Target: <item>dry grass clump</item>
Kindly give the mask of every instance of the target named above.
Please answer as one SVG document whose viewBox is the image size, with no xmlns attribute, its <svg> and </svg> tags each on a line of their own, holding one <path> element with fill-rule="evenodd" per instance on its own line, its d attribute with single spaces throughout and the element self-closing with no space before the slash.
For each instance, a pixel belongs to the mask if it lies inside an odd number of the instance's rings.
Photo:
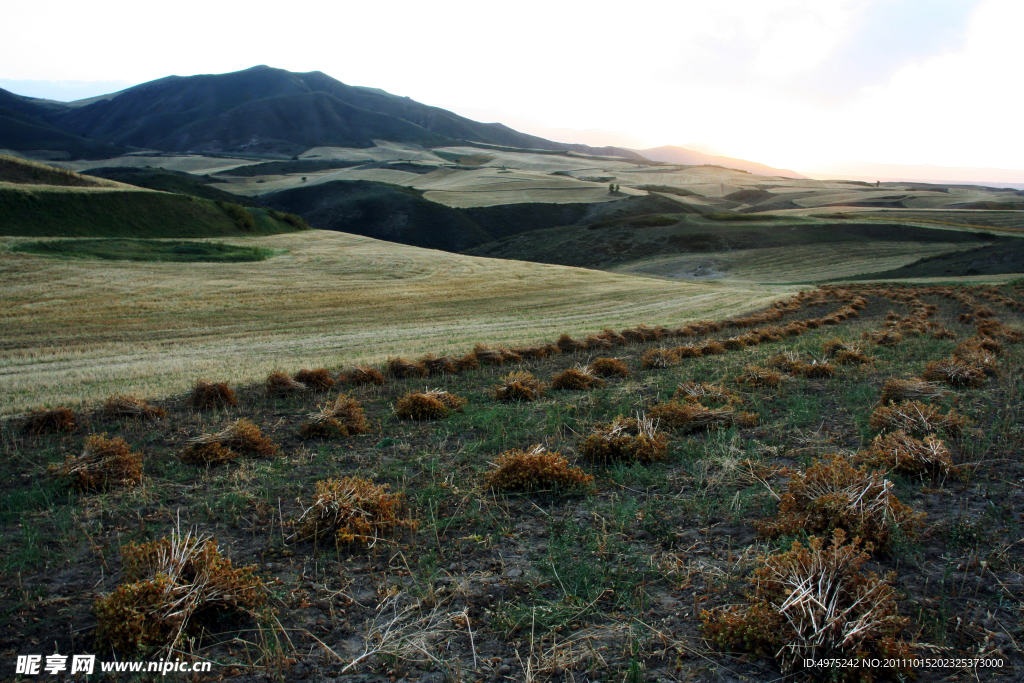
<svg viewBox="0 0 1024 683">
<path fill-rule="evenodd" d="M 839 338 L 833 337 L 822 344 L 822 352 L 826 357 L 833 358 L 841 351 L 856 351 L 857 349 L 856 345 L 845 342 Z"/>
<path fill-rule="evenodd" d="M 981 337 L 974 337 L 960 344 L 954 351 L 953 356 L 961 361 L 975 366 L 987 376 L 996 376 L 998 372 L 998 357 L 1002 352 L 1002 344 L 994 340 Z"/>
<path fill-rule="evenodd" d="M 193 622 L 193 617 L 240 611 L 251 614 L 265 603 L 266 593 L 254 566 L 236 568 L 219 552 L 216 541 L 210 538 L 172 532 L 171 536 L 140 545 L 132 544 L 122 547 L 123 581 L 112 593 L 98 597 L 94 606 L 97 622 L 96 640 L 125 657 L 163 647 L 169 652 L 181 638 L 197 633 L 199 625 Z"/>
<path fill-rule="evenodd" d="M 599 336 L 608 340 L 614 346 L 619 346 L 626 345 L 628 341 L 625 336 L 610 328 L 604 328 Z"/>
<path fill-rule="evenodd" d="M 469 352 L 459 359 L 456 364 L 459 372 L 470 370 L 476 370 L 480 368 L 480 362 L 475 352 Z"/>
<path fill-rule="evenodd" d="M 743 403 L 742 397 L 730 390 L 718 384 L 706 383 L 687 382 L 678 385 L 672 399 L 683 399 L 686 403 L 695 404 L 710 404 L 715 403 L 726 406 L 737 406 Z"/>
<path fill-rule="evenodd" d="M 678 364 L 680 359 L 674 349 L 653 348 L 646 351 L 641 357 L 641 367 L 644 369 L 664 369 Z"/>
<path fill-rule="evenodd" d="M 941 398 L 949 393 L 938 386 L 921 379 L 915 378 L 904 380 L 892 378 L 885 382 L 880 400 L 882 405 L 908 400 Z"/>
<path fill-rule="evenodd" d="M 749 427 L 757 424 L 758 420 L 756 414 L 744 412 L 738 414 L 733 408 L 711 409 L 699 403 L 679 403 L 675 401 L 671 401 L 653 406 L 649 411 L 650 417 L 671 428 L 689 432 L 733 426 Z"/>
<path fill-rule="evenodd" d="M 639 414 L 637 418 L 626 418 L 619 415 L 611 423 L 595 425 L 594 431 L 579 445 L 579 453 L 583 457 L 596 462 L 638 462 L 646 464 L 666 459 L 668 452 L 668 440 L 664 435 L 658 432 L 657 423 L 652 419 Z"/>
<path fill-rule="evenodd" d="M 871 341 L 880 346 L 894 346 L 902 342 L 904 337 L 904 334 L 900 332 L 889 330 L 883 330 L 873 335 L 868 334 Z"/>
<path fill-rule="evenodd" d="M 919 474 L 929 472 L 947 474 L 955 470 L 950 453 L 944 442 L 933 435 L 926 436 L 923 440 L 918 440 L 901 431 L 877 435 L 867 451 L 858 454 L 858 460 L 874 467 L 891 469 L 904 474 Z"/>
<path fill-rule="evenodd" d="M 736 382 L 741 386 L 758 387 L 777 387 L 782 383 L 783 377 L 781 373 L 777 371 L 764 368 L 754 365 L 746 365 L 741 375 L 736 378 Z"/>
<path fill-rule="evenodd" d="M 459 359 L 449 356 L 437 356 L 431 353 L 426 355 L 419 360 L 418 364 L 422 364 L 426 368 L 428 375 L 455 374 L 459 372 Z"/>
<path fill-rule="evenodd" d="M 978 336 L 997 338 L 1008 344 L 1016 344 L 1024 342 L 1024 332 L 1018 329 L 1012 328 L 994 320 L 985 320 L 977 324 L 976 328 Z"/>
<path fill-rule="evenodd" d="M 370 431 L 361 404 L 353 398 L 342 393 L 337 398 L 321 407 L 319 411 L 310 413 L 307 420 L 300 428 L 300 433 L 303 438 L 343 438 L 353 435 Z"/>
<path fill-rule="evenodd" d="M 788 324 L 784 329 L 785 335 L 788 336 L 798 336 L 807 331 L 808 327 L 805 323 L 799 321 L 795 321 Z"/>
<path fill-rule="evenodd" d="M 394 378 L 401 378 L 420 377 L 427 376 L 428 371 L 424 364 L 410 361 L 401 357 L 389 357 L 386 362 L 385 369 L 387 375 Z"/>
<path fill-rule="evenodd" d="M 680 359 L 689 358 L 697 358 L 702 356 L 703 352 L 701 347 L 693 345 L 682 345 L 674 348 L 673 350 Z"/>
<path fill-rule="evenodd" d="M 616 376 L 621 377 L 628 377 L 629 373 L 628 369 L 624 362 L 616 358 L 600 357 L 593 360 L 589 365 L 594 374 L 600 377 L 605 378 Z"/>
<path fill-rule="evenodd" d="M 553 355 L 561 354 L 561 350 L 555 344 L 544 344 L 538 345 L 517 347 L 510 349 L 511 353 L 516 354 L 524 358 L 539 359 L 543 359 Z"/>
<path fill-rule="evenodd" d="M 329 479 L 316 482 L 314 501 L 294 523 L 295 529 L 294 537 L 300 540 L 318 540 L 328 535 L 333 535 L 337 545 L 357 542 L 366 545 L 372 545 L 385 534 L 401 528 L 415 529 L 416 521 L 401 518 L 404 497 L 400 494 L 388 493 L 388 485 L 377 485 L 362 477 L 344 477 L 340 479 Z"/>
<path fill-rule="evenodd" d="M 423 392 L 410 392 L 401 397 L 395 404 L 395 413 L 397 417 L 404 419 L 423 420 L 444 418 L 451 411 L 461 411 L 468 401 L 456 395 L 440 389 L 428 389 Z"/>
<path fill-rule="evenodd" d="M 778 512 L 776 518 L 754 523 L 761 533 L 769 537 L 801 532 L 818 533 L 841 529 L 868 542 L 881 549 L 887 548 L 897 532 L 912 536 L 921 517 L 897 499 L 893 492 L 894 484 L 883 478 L 883 474 L 866 466 L 854 467 L 845 457 L 833 455 L 821 460 L 815 460 L 807 470 L 794 472 L 784 493 L 780 496 Z"/>
<path fill-rule="evenodd" d="M 544 386 L 532 373 L 521 371 L 514 371 L 502 378 L 501 383 L 493 386 L 493 393 L 495 398 L 500 401 L 533 401 L 543 396 Z"/>
<path fill-rule="evenodd" d="M 560 453 L 547 451 L 543 445 L 536 445 L 528 451 L 513 449 L 498 456 L 494 469 L 485 475 L 485 487 L 512 492 L 530 492 L 554 490 L 571 491 L 587 490 L 593 486 L 593 476 L 570 464 Z"/>
<path fill-rule="evenodd" d="M 942 382 L 951 386 L 962 388 L 974 388 L 983 386 L 986 381 L 986 376 L 983 370 L 961 358 L 955 357 L 948 358 L 929 362 L 922 376 L 925 380 Z"/>
<path fill-rule="evenodd" d="M 314 391 L 319 392 L 330 390 L 335 384 L 335 380 L 327 369 L 321 368 L 310 370 L 303 368 L 294 376 L 295 381 L 299 382 Z"/>
<path fill-rule="evenodd" d="M 372 385 L 384 385 L 386 382 L 384 375 L 376 369 L 359 366 L 354 367 L 341 373 L 338 378 L 338 382 L 355 386 Z"/>
<path fill-rule="evenodd" d="M 503 365 L 507 363 L 513 363 L 522 361 L 522 356 L 504 347 L 492 347 L 478 343 L 474 348 L 473 353 L 481 365 Z"/>
<path fill-rule="evenodd" d="M 745 338 L 737 337 L 730 337 L 721 342 L 723 347 L 727 350 L 741 350 L 747 347 L 747 343 Z"/>
<path fill-rule="evenodd" d="M 188 445 L 181 455 L 181 461 L 191 464 L 218 464 L 237 458 L 239 454 L 266 456 L 273 456 L 279 451 L 279 447 L 262 434 L 258 426 L 244 418 L 236 421 L 220 432 L 204 435 L 191 439 Z"/>
<path fill-rule="evenodd" d="M 702 356 L 718 355 L 726 352 L 726 348 L 719 342 L 714 340 L 705 341 L 700 348 Z"/>
<path fill-rule="evenodd" d="M 151 406 L 143 400 L 134 396 L 117 394 L 111 396 L 104 402 L 103 411 L 107 417 L 124 417 L 150 419 L 156 419 L 165 417 L 167 413 L 163 409 Z"/>
<path fill-rule="evenodd" d="M 944 339 L 953 340 L 957 338 L 957 335 L 952 331 L 942 326 L 934 328 L 931 335 L 933 339 Z"/>
<path fill-rule="evenodd" d="M 572 353 L 587 349 L 587 344 L 585 341 L 572 338 L 567 334 L 562 334 L 554 344 L 564 353 Z"/>
<path fill-rule="evenodd" d="M 912 668 L 901 663 L 912 654 L 911 647 L 898 636 L 910 621 L 898 615 L 898 595 L 891 585 L 895 580 L 894 572 L 882 578 L 861 568 L 870 556 L 859 547 L 860 539 L 854 538 L 848 545 L 842 529 L 834 532 L 831 546 L 826 547 L 820 537 L 812 536 L 805 547 L 797 540 L 789 551 L 759 558 L 760 566 L 749 579 L 751 590 L 747 603 L 701 614 L 705 635 L 721 647 L 749 651 L 761 656 L 774 657 L 785 674 L 803 673 L 843 683 L 862 682 L 896 674 L 902 678 L 913 674 Z M 804 669 L 805 659 L 830 659 L 861 662 L 861 666 Z M 870 667 L 871 659 L 895 660 L 902 665 L 892 668 Z"/>
<path fill-rule="evenodd" d="M 306 385 L 293 379 L 283 372 L 279 371 L 274 371 L 267 377 L 265 385 L 266 394 L 267 398 L 287 396 L 306 391 Z"/>
<path fill-rule="evenodd" d="M 834 356 L 834 359 L 837 364 L 844 365 L 859 365 L 871 363 L 871 358 L 858 349 L 851 350 L 838 350 Z"/>
<path fill-rule="evenodd" d="M 814 359 L 809 362 L 801 361 L 792 365 L 789 371 L 793 374 L 810 378 L 827 378 L 833 376 L 835 371 L 835 367 L 827 361 Z"/>
<path fill-rule="evenodd" d="M 76 426 L 76 419 L 74 413 L 64 406 L 52 409 L 38 409 L 32 412 L 21 421 L 21 428 L 24 433 L 35 435 L 65 431 L 73 431 Z"/>
<path fill-rule="evenodd" d="M 936 433 L 941 431 L 951 435 L 960 434 L 968 421 L 953 410 L 943 415 L 936 407 L 916 401 L 904 401 L 896 405 L 883 405 L 876 408 L 871 416 L 869 424 L 872 429 L 880 431 L 903 431 L 917 435 L 926 435 Z"/>
<path fill-rule="evenodd" d="M 105 434 L 88 436 L 82 455 L 76 456 L 68 456 L 61 465 L 50 465 L 49 472 L 54 477 L 69 477 L 74 488 L 87 491 L 100 490 L 116 486 L 132 486 L 140 483 L 142 479 L 142 466 L 143 454 L 139 452 L 132 452 L 128 444 L 121 438 L 108 439 Z"/>
<path fill-rule="evenodd" d="M 555 390 L 588 390 L 605 387 L 606 383 L 603 379 L 599 378 L 590 366 L 577 364 L 574 368 L 570 368 L 558 373 L 552 377 L 551 388 Z"/>
<path fill-rule="evenodd" d="M 600 335 L 588 335 L 583 341 L 588 350 L 597 349 L 605 350 L 610 349 L 615 345 L 610 340 Z"/>
<path fill-rule="evenodd" d="M 205 379 L 198 379 L 193 388 L 188 399 L 188 404 L 192 407 L 199 410 L 207 410 L 239 405 L 234 393 L 225 382 L 215 383 Z"/>
</svg>

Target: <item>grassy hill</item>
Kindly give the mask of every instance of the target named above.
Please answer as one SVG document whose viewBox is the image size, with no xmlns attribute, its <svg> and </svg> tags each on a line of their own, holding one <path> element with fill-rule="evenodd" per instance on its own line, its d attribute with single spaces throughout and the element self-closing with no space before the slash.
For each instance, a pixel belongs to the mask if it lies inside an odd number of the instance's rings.
<svg viewBox="0 0 1024 683">
<path fill-rule="evenodd" d="M 1024 238 L 1015 238 L 1002 241 L 998 244 L 952 253 L 933 255 L 898 268 L 867 273 L 855 279 L 874 279 L 897 280 L 912 278 L 923 278 L 1024 273 Z"/>
<path fill-rule="evenodd" d="M 16 95 L 0 88 L 0 149 L 24 152 L 49 153 L 57 157 L 92 159 L 110 158 L 124 153 L 123 147 L 85 138 L 61 129 L 43 119 L 62 108 L 40 104 L 34 100 Z"/>
<path fill-rule="evenodd" d="M 107 167 L 88 170 L 85 175 L 93 177 L 102 178 L 147 189 L 193 196 L 212 200 L 237 204 L 250 207 L 262 207 L 260 203 L 249 198 L 233 194 L 218 188 L 215 181 L 208 180 L 203 177 L 183 172 L 149 168 L 115 167 Z"/>
</svg>

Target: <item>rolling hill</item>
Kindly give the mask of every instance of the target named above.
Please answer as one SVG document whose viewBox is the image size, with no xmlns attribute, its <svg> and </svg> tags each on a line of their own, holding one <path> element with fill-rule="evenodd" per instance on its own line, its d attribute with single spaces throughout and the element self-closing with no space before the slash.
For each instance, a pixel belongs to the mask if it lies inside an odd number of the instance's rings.
<svg viewBox="0 0 1024 683">
<path fill-rule="evenodd" d="M 125 148 L 90 139 L 62 130 L 42 119 L 64 108 L 51 106 L 0 89 L 0 149 L 15 152 L 29 152 L 41 157 L 97 159 L 113 157 L 125 152 Z"/>
<path fill-rule="evenodd" d="M 661 147 L 639 150 L 635 150 L 641 155 L 650 160 L 685 165 L 713 165 L 759 175 L 801 179 L 806 177 L 789 169 L 779 169 L 755 162 L 721 156 L 711 155 L 677 146 L 666 145 Z"/>
</svg>

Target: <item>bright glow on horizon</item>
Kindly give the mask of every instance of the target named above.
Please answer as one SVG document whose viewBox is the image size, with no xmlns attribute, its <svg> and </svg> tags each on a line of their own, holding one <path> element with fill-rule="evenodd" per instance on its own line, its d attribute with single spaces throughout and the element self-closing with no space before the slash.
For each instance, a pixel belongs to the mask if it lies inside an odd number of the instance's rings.
<svg viewBox="0 0 1024 683">
<path fill-rule="evenodd" d="M 294 71 L 320 70 L 348 84 L 377 87 L 427 103 L 469 112 L 496 111 L 506 122 L 532 120 L 541 128 L 609 131 L 652 145 L 698 143 L 726 155 L 799 171 L 846 161 L 1024 169 L 1024 136 L 1017 134 L 1021 98 L 1013 74 L 1024 54 L 1017 27 L 1024 25 L 1024 3 L 1013 0 L 725 0 L 717 2 L 552 3 L 526 0 L 515 5 L 473 2 L 311 3 L 215 3 L 184 0 L 171 7 L 99 0 L 93 3 L 19 3 L 5 8 L 5 39 L 0 45 L 0 78 L 8 80 L 143 82 L 172 74 L 219 73 L 265 64 Z"/>
</svg>

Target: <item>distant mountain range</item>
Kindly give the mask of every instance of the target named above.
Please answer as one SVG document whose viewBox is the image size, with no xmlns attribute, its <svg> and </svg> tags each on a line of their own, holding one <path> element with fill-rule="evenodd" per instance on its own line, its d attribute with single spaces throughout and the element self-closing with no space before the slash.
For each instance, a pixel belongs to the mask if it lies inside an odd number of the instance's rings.
<svg viewBox="0 0 1024 683">
<path fill-rule="evenodd" d="M 650 160 L 685 165 L 715 165 L 739 170 L 758 175 L 783 177 L 787 178 L 802 179 L 806 177 L 791 170 L 774 168 L 763 164 L 721 156 L 711 155 L 677 146 L 664 146 L 650 149 L 634 150 L 640 155 Z"/>
<path fill-rule="evenodd" d="M 625 149 L 559 143 L 522 133 L 497 123 L 481 123 L 377 89 L 347 85 L 320 72 L 296 73 L 259 65 L 243 71 L 218 75 L 172 76 L 135 86 L 113 94 L 75 103 L 62 103 L 23 97 L 0 89 L 0 149 L 46 151 L 73 157 L 98 158 L 120 154 L 127 149 L 201 153 L 298 154 L 316 146 L 371 147 L 376 139 L 433 146 L 473 143 L 499 146 L 617 156 L 641 160 L 640 155 Z"/>
</svg>

